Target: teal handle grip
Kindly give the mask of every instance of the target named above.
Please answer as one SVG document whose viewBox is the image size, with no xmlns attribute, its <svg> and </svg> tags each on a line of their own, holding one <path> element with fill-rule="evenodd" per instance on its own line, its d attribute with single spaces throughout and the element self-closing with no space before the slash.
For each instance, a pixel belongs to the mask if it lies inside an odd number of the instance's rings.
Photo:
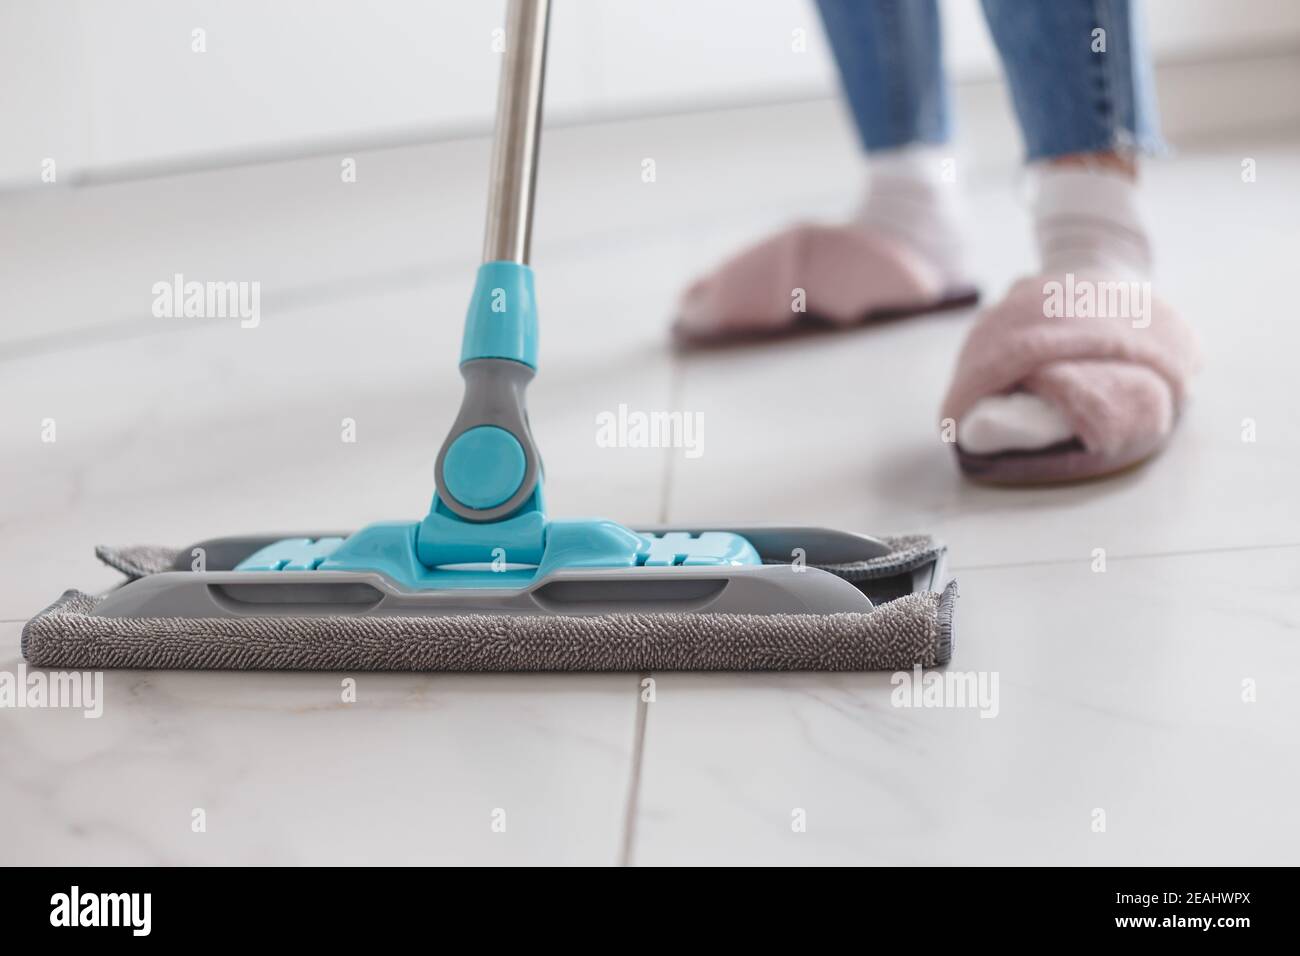
<svg viewBox="0 0 1300 956">
<path fill-rule="evenodd" d="M 513 360 L 536 370 L 538 327 L 533 272 L 527 265 L 505 261 L 493 261 L 480 266 L 466 320 L 460 363 L 486 358 Z"/>
</svg>

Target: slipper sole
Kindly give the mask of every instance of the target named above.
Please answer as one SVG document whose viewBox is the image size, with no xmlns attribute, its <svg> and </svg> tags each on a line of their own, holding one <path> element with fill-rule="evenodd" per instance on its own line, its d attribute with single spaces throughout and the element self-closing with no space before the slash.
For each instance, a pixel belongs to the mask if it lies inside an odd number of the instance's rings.
<svg viewBox="0 0 1300 956">
<path fill-rule="evenodd" d="M 1079 482 L 1108 477 L 1141 465 L 1162 450 L 1170 437 L 1166 434 L 1118 454 L 1106 454 L 1087 451 L 1076 438 L 1047 448 L 1029 451 L 1010 451 L 987 455 L 971 454 L 956 446 L 955 451 L 959 467 L 968 478 L 984 484 L 1021 487 Z"/>
<path fill-rule="evenodd" d="M 981 297 L 977 288 L 969 287 L 954 290 L 938 300 L 921 306 L 870 311 L 850 323 L 835 322 L 812 313 L 800 314 L 791 324 L 772 329 L 738 329 L 712 333 L 687 332 L 675 324 L 672 329 L 674 344 L 681 350 L 701 350 L 760 344 L 849 330 L 931 313 L 956 310 L 976 305 Z"/>
</svg>

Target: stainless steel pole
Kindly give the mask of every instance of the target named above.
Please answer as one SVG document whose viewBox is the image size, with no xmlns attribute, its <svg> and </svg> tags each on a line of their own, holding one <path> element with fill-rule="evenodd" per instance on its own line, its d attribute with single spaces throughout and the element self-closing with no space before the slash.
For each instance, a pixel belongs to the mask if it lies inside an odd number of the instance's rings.
<svg viewBox="0 0 1300 956">
<path fill-rule="evenodd" d="M 509 0 L 505 28 L 506 48 L 499 89 L 483 258 L 484 262 L 507 261 L 527 264 L 529 260 L 534 197 L 540 134 L 550 0 Z"/>
</svg>

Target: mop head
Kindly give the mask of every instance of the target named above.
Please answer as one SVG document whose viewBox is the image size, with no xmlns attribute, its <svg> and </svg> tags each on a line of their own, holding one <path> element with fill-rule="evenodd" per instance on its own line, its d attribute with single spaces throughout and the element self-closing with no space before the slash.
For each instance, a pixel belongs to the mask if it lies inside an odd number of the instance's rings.
<svg viewBox="0 0 1300 956">
<path fill-rule="evenodd" d="M 71 589 L 26 624 L 21 636 L 22 655 L 32 665 L 73 669 L 183 669 L 454 672 L 829 671 L 902 670 L 946 664 L 952 655 L 955 581 L 936 591 L 926 586 L 937 579 L 944 548 L 928 536 L 883 536 L 888 553 L 857 562 L 815 566 L 851 583 L 871 599 L 871 609 L 861 613 L 782 613 L 760 614 L 667 611 L 648 613 L 551 614 L 467 613 L 436 615 L 248 615 L 220 617 L 122 617 L 96 613 L 106 599 Z M 134 581 L 185 567 L 187 549 L 100 547 L 96 555 Z"/>
</svg>

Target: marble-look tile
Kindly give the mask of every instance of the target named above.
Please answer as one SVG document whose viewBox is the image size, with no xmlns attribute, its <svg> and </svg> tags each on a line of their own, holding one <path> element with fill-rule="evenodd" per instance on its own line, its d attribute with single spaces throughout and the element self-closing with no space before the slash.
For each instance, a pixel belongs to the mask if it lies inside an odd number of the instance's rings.
<svg viewBox="0 0 1300 956">
<path fill-rule="evenodd" d="M 1278 862 L 1298 851 L 1284 798 L 1297 785 L 1289 729 L 1297 724 L 1296 588 L 1300 438 L 1288 360 L 1300 344 L 1288 287 L 1300 213 L 1300 153 L 1286 143 L 1251 143 L 1260 182 L 1240 183 L 1240 147 L 1189 149 L 1147 177 L 1164 293 L 1186 310 L 1207 343 L 1207 368 L 1172 448 L 1151 466 L 1105 484 L 1009 492 L 962 482 L 935 436 L 937 404 L 971 313 L 931 317 L 770 347 L 676 359 L 664 338 L 680 285 L 722 255 L 785 220 L 842 214 L 858 190 L 859 161 L 835 107 L 797 105 L 548 132 L 535 249 L 542 317 L 542 368 L 529 396 L 553 513 L 646 521 L 822 523 L 866 530 L 931 530 L 948 540 L 963 584 L 956 669 L 999 672 L 1001 714 L 890 708 L 888 676 L 661 676 L 647 722 L 636 861 Z M 455 359 L 481 233 L 487 145 L 471 141 L 363 154 L 356 185 L 339 183 L 338 156 L 5 198 L 0 277 L 8 309 L 0 330 L 0 671 L 16 669 L 18 624 L 68 586 L 99 590 L 118 580 L 91 557 L 94 543 L 179 543 L 216 534 L 335 527 L 422 514 L 431 491 L 431 461 L 461 397 Z M 122 673 L 107 674 L 109 711 L 97 722 L 66 711 L 0 711 L 0 862 L 615 862 L 632 767 L 638 683 L 631 677 L 359 676 L 359 703 L 339 703 L 339 675 Z M 1011 182 L 977 174 L 971 186 L 975 270 L 995 296 L 1031 258 L 1030 232 Z M 171 273 L 263 282 L 263 326 L 148 318 L 149 286 Z M 594 416 L 622 405 L 705 414 L 704 455 L 597 446 Z M 1108 550 L 1110 571 L 1092 575 L 1086 563 L 1095 547 Z M 209 809 L 209 833 L 189 833 L 191 807 Z M 1259 703 L 1240 703 L 1242 678 L 1259 680 Z M 1091 808 L 1107 809 L 1107 834 L 1089 832 Z M 491 834 L 489 813 L 507 809 L 508 834 Z M 808 833 L 790 832 L 792 808 L 808 810 Z M 356 419 L 358 441 L 340 441 L 342 418 Z M 1241 442 L 1242 419 L 1256 420 L 1258 440 Z M 57 442 L 39 440 L 45 418 L 57 422 Z"/>
<path fill-rule="evenodd" d="M 642 864 L 721 863 L 954 864 L 1278 864 L 1295 861 L 1300 842 L 1292 795 L 1300 782 L 1294 736 L 1300 719 L 1300 610 L 1296 586 L 1300 547 L 1112 562 L 1099 574 L 1085 562 L 966 572 L 960 576 L 956 654 L 949 671 L 998 673 L 998 714 L 986 719 L 975 709 L 894 708 L 890 675 L 656 675 L 656 699 L 648 708 L 633 861 Z M 1242 701 L 1245 679 L 1256 681 L 1256 703 Z M 795 808 L 806 813 L 806 833 L 792 830 Z M 1095 809 L 1105 811 L 1105 833 L 1092 832 Z"/>
<path fill-rule="evenodd" d="M 619 859 L 634 736 L 637 683 L 634 675 L 511 676 L 267 674 L 108 671 L 104 673 L 102 717 L 91 719 L 72 709 L 0 709 L 0 864 L 54 865 L 231 864 L 615 864 Z M 18 674 L 17 625 L 0 624 L 0 671 Z M 343 703 L 341 681 L 351 675 L 356 681 L 356 703 Z M 205 811 L 206 833 L 191 829 L 195 808 Z M 504 810 L 504 833 L 493 828 L 497 810 Z"/>
</svg>

